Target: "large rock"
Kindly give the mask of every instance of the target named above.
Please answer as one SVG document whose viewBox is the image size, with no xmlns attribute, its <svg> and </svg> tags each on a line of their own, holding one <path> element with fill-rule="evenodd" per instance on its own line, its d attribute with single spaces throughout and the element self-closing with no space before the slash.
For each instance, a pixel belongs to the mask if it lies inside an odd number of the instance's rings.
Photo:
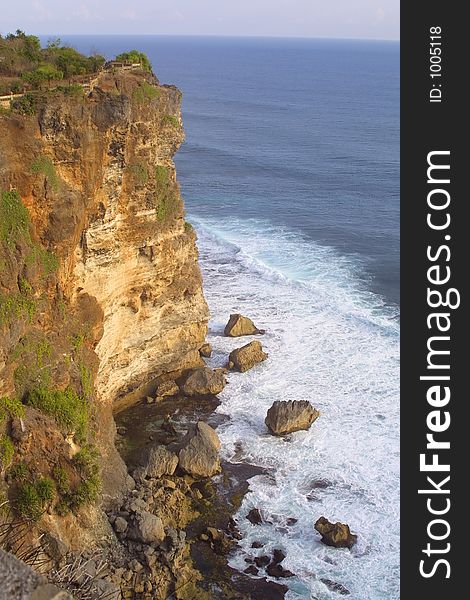
<svg viewBox="0 0 470 600">
<path fill-rule="evenodd" d="M 307 401 L 275 401 L 268 411 L 265 419 L 265 423 L 272 434 L 281 436 L 300 430 L 307 430 L 318 417 L 321 414 Z"/>
<path fill-rule="evenodd" d="M 161 518 L 145 510 L 136 514 L 136 521 L 135 536 L 138 541 L 148 544 L 156 542 L 161 542 L 165 537 L 164 527 Z"/>
<path fill-rule="evenodd" d="M 258 341 L 252 341 L 246 345 L 231 352 L 229 356 L 229 368 L 241 372 L 245 372 L 252 368 L 252 367 L 268 358 L 268 354 L 263 351 L 261 343 Z"/>
<path fill-rule="evenodd" d="M 202 367 L 200 368 L 192 369 L 185 375 L 180 385 L 180 388 L 183 394 L 187 396 L 202 396 L 217 395 L 224 389 L 226 382 L 224 372 L 222 369 L 217 369 L 213 370 L 208 367 Z"/>
<path fill-rule="evenodd" d="M 239 314 L 231 314 L 228 322 L 224 330 L 225 336 L 232 337 L 237 337 L 249 335 L 264 334 L 265 330 L 258 329 L 254 324 L 252 320 Z"/>
<path fill-rule="evenodd" d="M 207 358 L 211 357 L 212 353 L 212 347 L 210 343 L 205 343 L 200 347 L 199 352 L 201 356 Z"/>
<path fill-rule="evenodd" d="M 167 450 L 165 446 L 160 445 L 150 449 L 146 466 L 145 465 L 146 476 L 152 478 L 160 478 L 163 476 L 170 476 L 174 474 L 178 464 L 178 457 L 174 453 Z"/>
<path fill-rule="evenodd" d="M 329 522 L 325 517 L 320 517 L 315 524 L 315 528 L 322 536 L 321 540 L 324 544 L 338 548 L 345 547 L 350 549 L 357 541 L 357 536 L 351 533 L 348 525 L 339 522 L 333 523 Z"/>
<path fill-rule="evenodd" d="M 189 429 L 185 437 L 182 441 L 182 447 L 179 453 L 179 464 L 180 468 L 190 475 L 196 477 L 211 477 L 220 471 L 220 460 L 219 455 L 220 441 L 215 431 L 208 425 L 201 421 Z"/>
</svg>

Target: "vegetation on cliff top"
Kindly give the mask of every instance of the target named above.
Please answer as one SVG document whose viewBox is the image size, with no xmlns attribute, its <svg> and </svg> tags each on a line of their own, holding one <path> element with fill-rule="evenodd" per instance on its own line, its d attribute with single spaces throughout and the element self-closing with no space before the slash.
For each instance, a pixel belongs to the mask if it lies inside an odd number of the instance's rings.
<svg viewBox="0 0 470 600">
<path fill-rule="evenodd" d="M 53 87 L 58 89 L 61 81 L 66 80 L 73 85 L 64 86 L 62 91 L 78 91 L 72 81 L 78 77 L 89 76 L 97 73 L 104 66 L 105 58 L 99 54 L 87 56 L 79 52 L 75 49 L 62 43 L 60 39 L 49 40 L 46 47 L 42 48 L 39 38 L 33 35 L 26 35 L 22 30 L 17 30 L 14 34 L 10 33 L 4 37 L 0 36 L 0 95 L 23 93 L 28 91 Z M 146 54 L 137 50 L 133 50 L 119 54 L 116 61 L 132 64 L 140 64 L 144 71 L 152 73 L 152 66 Z M 23 96 L 18 108 L 26 114 L 31 114 L 32 108 L 31 98 L 28 98 L 26 104 Z"/>
<path fill-rule="evenodd" d="M 85 56 L 74 49 L 62 44 L 60 40 L 49 41 L 46 48 L 42 48 L 38 37 L 26 34 L 18 29 L 15 34 L 9 34 L 4 37 L 0 37 L 0 94 L 17 93 L 30 89 L 38 89 L 64 79 L 69 79 L 75 76 L 92 74 L 98 71 L 106 60 L 101 55 Z"/>
</svg>

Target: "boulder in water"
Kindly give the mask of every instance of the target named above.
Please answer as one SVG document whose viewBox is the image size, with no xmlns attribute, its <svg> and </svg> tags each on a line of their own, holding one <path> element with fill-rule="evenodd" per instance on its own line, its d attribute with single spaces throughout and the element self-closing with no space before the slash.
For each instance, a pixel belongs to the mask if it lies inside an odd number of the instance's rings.
<svg viewBox="0 0 470 600">
<path fill-rule="evenodd" d="M 231 314 L 228 322 L 224 330 L 224 335 L 230 337 L 238 337 L 242 336 L 251 335 L 264 334 L 265 330 L 258 329 L 254 324 L 252 320 L 240 314 Z"/>
<path fill-rule="evenodd" d="M 275 401 L 268 411 L 265 419 L 265 423 L 272 434 L 279 436 L 285 435 L 296 431 L 309 429 L 313 422 L 319 417 L 320 413 L 307 401 Z"/>
<path fill-rule="evenodd" d="M 211 357 L 212 353 L 212 348 L 211 344 L 207 343 L 204 343 L 200 348 L 199 350 L 200 356 L 207 358 Z"/>
<path fill-rule="evenodd" d="M 315 524 L 315 528 L 322 536 L 321 540 L 324 544 L 338 548 L 346 547 L 350 549 L 357 541 L 357 536 L 351 533 L 348 525 L 339 522 L 333 523 L 329 522 L 325 517 L 320 517 Z"/>
<path fill-rule="evenodd" d="M 229 356 L 229 368 L 236 370 L 240 372 L 245 372 L 252 368 L 252 367 L 268 358 L 268 354 L 263 351 L 261 343 L 258 341 L 252 341 L 244 346 L 232 351 Z"/>
<path fill-rule="evenodd" d="M 208 367 L 202 367 L 200 368 L 192 369 L 184 376 L 180 385 L 180 388 L 183 394 L 187 396 L 214 396 L 220 393 L 226 385 L 225 374 L 222 369 L 211 369 Z"/>
</svg>

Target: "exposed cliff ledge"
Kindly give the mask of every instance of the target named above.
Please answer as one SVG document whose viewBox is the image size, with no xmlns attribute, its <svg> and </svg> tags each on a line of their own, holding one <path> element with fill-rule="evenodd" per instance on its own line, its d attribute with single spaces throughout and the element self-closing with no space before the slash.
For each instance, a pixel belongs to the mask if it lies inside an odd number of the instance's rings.
<svg viewBox="0 0 470 600">
<path fill-rule="evenodd" d="M 175 87 L 161 85 L 153 75 L 140 70 L 99 73 L 88 94 L 76 89 L 43 93 L 34 115 L 0 114 L 0 191 L 2 198 L 0 217 L 0 396 L 22 399 L 39 389 L 70 389 L 90 404 L 90 441 L 93 437 L 103 459 L 104 494 L 115 494 L 127 475 L 125 468 L 114 450 L 111 411 L 164 375 L 200 364 L 199 351 L 207 330 L 208 310 L 204 298 L 193 229 L 184 220 L 184 211 L 172 157 L 183 141 L 180 111 L 181 93 Z M 30 465 L 35 477 L 51 477 L 60 444 L 52 451 L 53 433 L 44 435 L 44 428 L 55 429 L 50 418 L 41 415 L 33 401 L 28 402 L 25 419 L 29 439 L 18 439 L 18 457 L 0 464 L 0 472 L 20 459 Z M 31 435 L 44 436 L 44 448 L 31 447 Z M 13 422 L 5 425 L 0 414 L 0 436 L 8 435 Z M 74 455 L 73 441 L 65 439 L 64 454 Z M 71 478 L 76 472 L 67 464 Z"/>
</svg>

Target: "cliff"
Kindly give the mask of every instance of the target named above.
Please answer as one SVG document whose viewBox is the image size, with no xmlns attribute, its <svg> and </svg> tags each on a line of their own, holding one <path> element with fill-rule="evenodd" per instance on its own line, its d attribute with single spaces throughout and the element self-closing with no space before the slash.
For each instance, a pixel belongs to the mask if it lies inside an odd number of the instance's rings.
<svg viewBox="0 0 470 600">
<path fill-rule="evenodd" d="M 33 493 L 36 512 L 47 504 L 38 491 L 53 479 L 59 495 L 56 505 L 60 508 L 47 517 L 50 528 L 59 528 L 73 546 L 87 543 L 74 535 L 82 527 L 69 512 L 97 497 L 96 461 L 102 468 L 102 497 L 109 502 L 125 489 L 127 472 L 113 445 L 114 428 L 112 412 L 146 394 L 167 376 L 200 364 L 199 349 L 206 337 L 208 310 L 203 296 L 194 231 L 184 219 L 184 210 L 172 158 L 184 139 L 180 113 L 181 93 L 175 87 L 161 85 L 152 74 L 139 70 L 101 71 L 86 91 L 77 85 L 38 94 L 25 114 L 7 111 L 0 114 L 0 464 L 3 480 L 0 491 L 29 518 L 35 515 L 23 496 Z M 89 530 L 100 516 L 89 513 L 87 520 Z M 68 483 L 61 492 L 61 473 Z M 67 517 L 54 516 L 62 511 Z"/>
</svg>

